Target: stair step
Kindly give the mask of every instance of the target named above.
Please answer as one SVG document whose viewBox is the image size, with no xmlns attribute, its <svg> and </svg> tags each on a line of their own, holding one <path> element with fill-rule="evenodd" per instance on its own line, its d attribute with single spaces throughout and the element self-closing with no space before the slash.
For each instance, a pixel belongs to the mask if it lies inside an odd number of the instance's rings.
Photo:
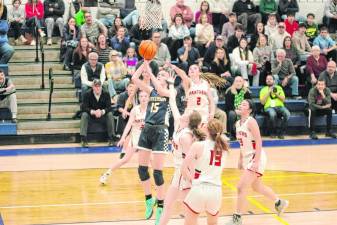
<svg viewBox="0 0 337 225">
<path fill-rule="evenodd" d="M 41 89 L 40 84 L 33 84 L 31 85 L 24 84 L 20 85 L 15 85 L 17 90 L 34 89 Z M 65 89 L 74 89 L 74 84 L 54 84 L 54 89 L 60 88 Z M 45 82 L 45 88 L 49 88 L 49 82 Z"/>
<path fill-rule="evenodd" d="M 47 115 L 48 111 L 48 104 L 37 104 L 35 105 L 19 105 L 18 108 L 18 115 L 21 114 L 42 114 Z M 51 109 L 51 113 L 53 114 L 56 113 L 74 113 L 80 110 L 80 108 L 79 104 L 53 104 Z"/>
<path fill-rule="evenodd" d="M 39 98 L 28 99 L 24 99 L 18 98 L 18 104 L 34 104 L 49 103 L 49 95 L 48 98 L 44 98 L 38 99 Z M 52 103 L 72 103 L 77 104 L 79 102 L 78 98 L 74 97 L 70 98 L 57 98 L 53 97 L 52 99 Z"/>
<path fill-rule="evenodd" d="M 34 71 L 30 72 L 26 71 L 25 72 L 19 71 L 15 71 L 13 70 L 8 74 L 12 77 L 24 77 L 22 76 L 36 77 L 36 76 L 41 78 L 41 69 L 40 67 L 40 71 Z M 66 71 L 62 69 L 58 69 L 58 70 L 53 69 L 53 73 L 54 77 L 61 76 L 71 76 L 71 71 Z M 45 79 L 48 79 L 49 68 L 47 69 L 45 69 Z M 10 67 L 12 66 L 11 64 Z"/>
<path fill-rule="evenodd" d="M 47 118 L 47 114 L 18 114 L 18 119 L 21 124 L 22 119 L 23 120 L 43 120 Z M 56 114 L 51 114 L 51 118 L 54 119 L 72 119 L 72 118 L 74 115 L 74 113 L 54 113 Z"/>
<path fill-rule="evenodd" d="M 36 46 L 24 45 L 17 45 L 19 46 L 14 46 L 15 51 L 20 50 L 18 51 L 23 50 L 29 50 L 34 51 L 35 54 L 35 52 Z M 58 50 L 60 49 L 60 45 L 58 44 L 54 44 L 50 46 L 49 46 L 45 44 L 44 43 L 44 48 L 45 52 L 47 50 Z M 40 52 L 40 45 L 39 47 L 39 54 Z"/>
<path fill-rule="evenodd" d="M 49 89 L 45 89 L 43 90 L 33 90 L 35 91 L 27 90 L 20 90 L 16 92 L 17 98 L 20 99 L 48 99 L 49 97 Z M 53 95 L 53 99 L 58 98 L 75 98 L 76 96 L 76 91 L 74 90 L 63 90 L 55 89 Z"/>
<path fill-rule="evenodd" d="M 9 61 L 10 63 L 35 62 L 35 59 L 36 55 L 35 51 L 23 49 L 19 49 L 18 51 L 17 49 L 13 56 Z M 59 62 L 59 50 L 55 49 L 49 49 L 44 51 L 45 57 L 45 62 Z M 40 51 L 39 54 L 39 60 L 42 60 Z"/>
<path fill-rule="evenodd" d="M 13 77 L 12 79 L 13 83 L 17 86 L 23 85 L 27 86 L 27 84 L 30 85 L 36 85 L 36 84 L 40 85 L 41 83 L 41 77 L 33 76 L 35 77 Z M 72 77 L 70 76 L 55 76 L 54 79 L 54 84 L 72 84 Z"/>
<path fill-rule="evenodd" d="M 18 72 L 31 74 L 34 73 L 40 73 L 41 71 L 41 63 L 37 63 L 34 62 L 30 63 L 10 63 L 9 66 L 9 73 L 11 76 L 12 72 Z M 63 72 L 63 65 L 58 63 L 45 63 L 44 66 L 45 74 L 49 74 L 48 73 L 49 68 L 53 68 L 53 70 L 62 70 Z"/>
<path fill-rule="evenodd" d="M 18 130 L 17 133 L 19 135 L 26 135 L 43 134 L 74 134 L 79 133 L 79 128 L 70 128 L 68 129 L 50 129 L 32 130 Z"/>
<path fill-rule="evenodd" d="M 45 133 L 44 131 L 51 130 L 60 129 L 58 130 L 63 130 L 64 133 L 66 133 L 65 130 L 71 128 L 69 129 L 73 129 L 78 128 L 77 132 L 79 132 L 80 124 L 80 120 L 56 120 L 54 121 L 35 121 L 19 122 L 17 126 L 18 131 L 27 130 L 32 130 L 30 131 L 36 130 L 41 133 Z"/>
</svg>

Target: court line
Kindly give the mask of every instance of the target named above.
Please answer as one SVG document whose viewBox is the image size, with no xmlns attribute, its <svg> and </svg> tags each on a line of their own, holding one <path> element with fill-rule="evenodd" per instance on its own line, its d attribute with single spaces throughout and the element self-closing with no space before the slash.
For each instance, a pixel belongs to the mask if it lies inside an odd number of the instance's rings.
<svg viewBox="0 0 337 225">
<path fill-rule="evenodd" d="M 268 207 L 266 207 L 261 203 L 254 199 L 254 197 L 250 196 L 248 196 L 247 199 L 249 202 L 261 210 L 265 213 L 269 214 L 272 213 L 271 215 L 278 221 L 284 225 L 290 225 L 289 223 L 282 218 L 273 213 Z M 233 191 L 236 191 L 237 189 L 236 187 L 228 182 L 224 179 L 222 180 L 223 184 L 229 188 Z"/>
<path fill-rule="evenodd" d="M 281 178 L 295 178 L 302 177 L 319 176 L 327 176 L 332 174 L 322 173 L 317 173 L 305 172 L 301 172 L 304 173 L 310 173 L 308 174 L 297 174 L 289 175 L 291 174 L 287 175 L 269 175 L 271 176 L 265 175 L 264 174 L 263 179 Z M 232 178 L 228 178 L 225 180 L 229 181 L 238 180 L 241 178 L 239 177 L 233 177 Z"/>
<path fill-rule="evenodd" d="M 102 202 L 82 203 L 77 203 L 57 204 L 50 204 L 32 205 L 28 205 L 0 206 L 0 209 L 11 209 L 30 208 L 34 208 L 55 207 L 62 207 L 79 206 L 83 206 L 104 205 L 112 205 L 125 204 L 140 203 L 144 203 L 144 201 L 138 201 L 134 200 L 136 201 L 124 201 L 106 202 Z M 282 194 L 278 194 L 278 196 L 288 196 L 307 195 L 318 195 L 333 194 L 337 194 L 337 191 L 330 191 L 328 192 L 309 192 Z M 225 196 L 221 198 L 223 199 L 235 199 L 238 197 L 235 195 L 231 196 Z M 236 191 L 236 188 L 232 185 L 228 183 L 227 184 L 231 185 L 231 187 L 227 186 L 225 182 L 224 184 L 233 191 Z M 258 198 L 263 197 L 263 195 L 251 195 L 250 198 Z M 274 213 L 271 211 L 267 213 Z"/>
</svg>

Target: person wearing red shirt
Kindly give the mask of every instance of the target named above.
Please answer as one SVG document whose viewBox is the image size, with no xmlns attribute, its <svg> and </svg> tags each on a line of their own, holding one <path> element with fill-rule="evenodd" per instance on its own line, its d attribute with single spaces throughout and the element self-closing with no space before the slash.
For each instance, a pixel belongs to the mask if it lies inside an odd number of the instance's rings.
<svg viewBox="0 0 337 225">
<path fill-rule="evenodd" d="M 44 8 L 43 3 L 39 0 L 28 0 L 28 1 L 25 5 L 26 25 L 29 27 L 33 27 L 37 26 L 38 27 L 38 31 L 41 37 L 42 37 L 46 36 L 44 32 L 40 29 L 43 25 L 44 12 Z M 31 45 L 35 45 L 35 41 L 33 40 L 31 43 Z"/>
<path fill-rule="evenodd" d="M 298 23 L 295 19 L 295 17 L 294 13 L 290 12 L 291 13 L 288 13 L 287 18 L 284 22 L 285 24 L 286 30 L 292 37 L 294 33 L 294 32 L 298 30 L 299 25 Z"/>
<path fill-rule="evenodd" d="M 172 6 L 170 10 L 170 15 L 172 22 L 175 17 L 176 14 L 182 14 L 183 16 L 184 21 L 188 28 L 190 28 L 191 25 L 193 20 L 193 13 L 190 7 L 184 4 L 184 0 L 176 0 L 176 5 Z"/>
</svg>

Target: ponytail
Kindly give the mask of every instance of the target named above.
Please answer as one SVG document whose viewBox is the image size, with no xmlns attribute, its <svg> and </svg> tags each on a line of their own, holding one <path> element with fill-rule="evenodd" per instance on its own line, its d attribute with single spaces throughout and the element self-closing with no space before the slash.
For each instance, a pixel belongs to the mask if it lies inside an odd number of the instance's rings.
<svg viewBox="0 0 337 225">
<path fill-rule="evenodd" d="M 223 126 L 220 121 L 216 119 L 213 119 L 209 121 L 208 125 L 208 129 L 210 136 L 210 137 L 214 142 L 215 140 L 215 149 L 213 149 L 217 152 L 228 151 L 229 149 L 228 143 L 227 142 L 222 135 L 223 129 L 224 129 Z"/>
<path fill-rule="evenodd" d="M 200 113 L 196 112 L 198 111 L 194 111 L 190 114 L 189 119 L 189 128 L 192 132 L 195 137 L 200 141 L 205 140 L 206 136 L 206 134 L 204 133 L 198 128 L 201 123 L 202 119 Z"/>
</svg>

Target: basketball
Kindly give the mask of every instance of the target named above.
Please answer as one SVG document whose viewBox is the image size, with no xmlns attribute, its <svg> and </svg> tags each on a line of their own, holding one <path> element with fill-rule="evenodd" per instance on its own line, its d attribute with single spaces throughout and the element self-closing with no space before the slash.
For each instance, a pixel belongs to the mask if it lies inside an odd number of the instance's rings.
<svg viewBox="0 0 337 225">
<path fill-rule="evenodd" d="M 141 56 L 146 60 L 151 60 L 155 57 L 157 50 L 157 46 L 153 41 L 149 40 L 145 40 L 143 41 L 142 41 L 139 47 L 139 52 L 140 56 Z"/>
</svg>

